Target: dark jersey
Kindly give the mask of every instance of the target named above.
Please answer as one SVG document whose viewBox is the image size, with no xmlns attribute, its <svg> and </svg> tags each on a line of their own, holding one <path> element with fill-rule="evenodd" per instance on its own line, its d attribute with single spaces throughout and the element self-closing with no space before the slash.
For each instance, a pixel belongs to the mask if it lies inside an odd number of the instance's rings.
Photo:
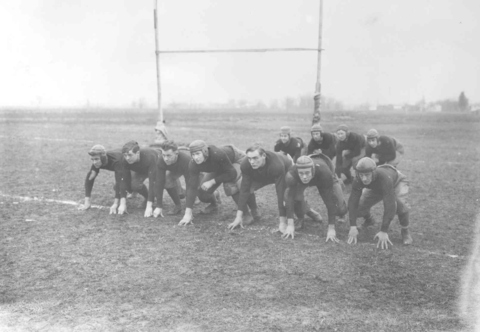
<svg viewBox="0 0 480 332">
<path fill-rule="evenodd" d="M 280 139 L 276 141 L 276 143 L 274 147 L 274 152 L 278 152 L 282 151 L 288 154 L 293 158 L 294 162 L 301 156 L 302 149 L 304 146 L 303 140 L 301 138 L 295 137 L 291 137 L 287 144 L 284 144 Z"/>
<path fill-rule="evenodd" d="M 140 159 L 136 163 L 130 164 L 123 160 L 123 163 L 126 169 L 133 171 L 144 177 L 148 177 L 149 181 L 148 196 L 148 201 L 153 202 L 156 194 L 155 189 L 155 185 L 157 178 L 157 172 L 158 162 L 161 157 L 161 151 L 148 147 L 140 148 Z M 130 175 L 127 171 L 126 181 L 123 181 L 124 185 L 131 182 Z M 122 197 L 126 197 L 126 193 L 123 187 L 121 193 Z"/>
<path fill-rule="evenodd" d="M 370 147 L 367 143 L 366 150 L 366 156 L 371 158 L 373 154 L 377 154 L 379 161 L 376 165 L 382 165 L 386 163 L 395 159 L 396 157 L 396 150 L 397 144 L 396 140 L 392 137 L 384 136 L 380 136 L 378 139 L 378 145 L 374 148 Z"/>
<path fill-rule="evenodd" d="M 115 176 L 115 198 L 120 198 L 120 184 L 124 175 L 125 169 L 123 166 L 123 156 L 121 150 L 106 151 L 107 162 L 106 165 L 102 165 L 99 169 L 92 165 L 89 172 L 87 174 L 85 181 L 85 197 L 91 197 L 91 194 L 96 176 L 97 176 L 101 169 L 104 169 L 109 171 L 113 171 Z M 126 190 L 130 189 L 129 183 Z"/>
<path fill-rule="evenodd" d="M 321 197 L 327 208 L 328 218 L 329 224 L 335 224 L 336 206 L 333 190 L 333 186 L 335 174 L 333 172 L 324 162 L 315 161 L 315 171 L 313 177 L 308 184 L 304 184 L 299 177 L 296 166 L 293 166 L 288 172 L 285 179 L 287 189 L 286 190 L 286 206 L 287 218 L 293 218 L 295 197 L 299 195 L 303 196 L 305 189 L 310 186 L 316 186 Z"/>
<path fill-rule="evenodd" d="M 266 151 L 266 161 L 264 166 L 257 169 L 252 168 L 247 158 L 244 159 L 241 164 L 242 178 L 240 190 L 240 195 L 238 205 L 238 210 L 244 211 L 250 194 L 252 193 L 253 189 L 257 189 L 268 184 L 275 184 L 279 214 L 282 218 L 286 216 L 286 210 L 284 204 L 284 193 L 286 188 L 285 181 L 285 176 L 288 170 L 292 165 L 291 159 L 287 156 L 281 153 Z M 255 182 L 258 184 L 257 188 L 253 186 Z"/>
<path fill-rule="evenodd" d="M 171 165 L 167 165 L 163 159 L 164 158 L 159 158 L 157 174 L 157 184 L 156 188 L 157 192 L 156 196 L 157 198 L 157 206 L 163 209 L 163 193 L 165 188 L 166 178 L 166 170 L 176 174 L 180 174 L 185 177 L 185 182 L 187 185 L 189 181 L 189 174 L 188 170 L 191 159 L 190 153 L 184 150 L 179 150 L 177 161 Z"/>
<path fill-rule="evenodd" d="M 383 220 L 382 222 L 381 231 L 387 232 L 390 224 L 396 213 L 396 202 L 395 185 L 398 179 L 398 172 L 392 167 L 386 167 L 376 168 L 374 178 L 369 185 L 364 185 L 358 177 L 355 177 L 352 186 L 352 190 L 348 202 L 349 217 L 351 226 L 356 226 L 357 216 L 360 198 L 362 194 L 362 189 L 367 188 L 373 190 L 373 193 L 379 195 L 383 198 L 384 208 Z"/>
<path fill-rule="evenodd" d="M 307 154 L 309 155 L 313 153 L 313 151 L 318 150 L 316 149 L 321 149 L 323 154 L 328 156 L 332 161 L 336 154 L 336 139 L 334 135 L 330 133 L 321 133 L 321 139 L 320 141 L 316 141 L 312 138 L 309 143 L 307 149 Z"/>
<path fill-rule="evenodd" d="M 366 141 L 364 136 L 353 132 L 349 132 L 345 140 L 343 141 L 338 141 L 336 145 L 336 168 L 337 172 L 341 171 L 341 166 L 343 162 L 343 158 L 342 153 L 345 149 L 350 151 L 345 157 L 350 159 L 360 155 L 363 148 L 365 148 Z"/>
<path fill-rule="evenodd" d="M 237 176 L 237 172 L 232 164 L 235 160 L 235 153 L 230 146 L 217 147 L 212 145 L 208 146 L 208 156 L 204 162 L 198 165 L 193 159 L 190 161 L 188 169 L 189 177 L 187 185 L 186 206 L 188 208 L 192 208 L 196 197 L 198 193 L 198 189 L 200 184 L 200 172 L 211 173 L 216 173 L 214 179 L 217 184 L 225 182 L 234 182 Z"/>
</svg>

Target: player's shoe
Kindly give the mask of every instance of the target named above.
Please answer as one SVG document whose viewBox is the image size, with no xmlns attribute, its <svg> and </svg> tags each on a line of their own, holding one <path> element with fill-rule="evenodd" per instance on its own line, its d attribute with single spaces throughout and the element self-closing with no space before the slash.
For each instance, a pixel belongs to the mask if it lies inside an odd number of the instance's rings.
<svg viewBox="0 0 480 332">
<path fill-rule="evenodd" d="M 296 219 L 294 222 L 294 224 L 295 230 L 299 230 L 303 228 L 304 220 L 303 218 L 299 218 L 301 219 Z"/>
<path fill-rule="evenodd" d="M 311 209 L 310 210 L 306 212 L 306 215 L 312 219 L 312 220 L 316 222 L 321 223 L 323 222 L 323 219 L 321 215 L 317 212 Z"/>
<path fill-rule="evenodd" d="M 182 208 L 181 205 L 175 205 L 174 209 L 166 214 L 169 215 L 177 215 L 181 213 L 182 212 Z"/>
<path fill-rule="evenodd" d="M 403 243 L 404 245 L 408 245 L 412 244 L 413 240 L 411 236 L 408 228 L 403 228 L 402 227 L 401 232 Z"/>
</svg>

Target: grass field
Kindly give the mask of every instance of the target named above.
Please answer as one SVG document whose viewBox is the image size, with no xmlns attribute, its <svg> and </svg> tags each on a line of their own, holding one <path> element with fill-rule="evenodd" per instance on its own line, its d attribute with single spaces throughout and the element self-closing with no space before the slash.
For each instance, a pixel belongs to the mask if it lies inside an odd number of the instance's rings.
<svg viewBox="0 0 480 332">
<path fill-rule="evenodd" d="M 83 202 L 83 183 L 91 162 L 86 152 L 93 144 L 102 143 L 107 149 L 118 148 L 131 138 L 146 146 L 154 137 L 155 112 L 132 110 L 4 111 L 0 111 L 0 264 L 0 331 L 423 331 L 470 331 L 459 319 L 457 308 L 461 273 L 472 245 L 475 215 L 479 206 L 480 181 L 479 166 L 480 119 L 469 115 L 437 114 L 388 114 L 368 113 L 324 114 L 323 128 L 332 131 L 343 121 L 354 131 L 364 133 L 372 127 L 401 141 L 407 153 L 399 168 L 410 180 L 411 227 L 414 245 L 402 247 L 398 220 L 392 223 L 390 237 L 395 246 L 390 250 L 377 250 L 373 238 L 378 228 L 360 233 L 358 246 L 346 245 L 348 225 L 336 224 L 340 244 L 325 243 L 326 226 L 311 222 L 290 241 L 270 232 L 277 227 L 277 213 L 273 186 L 263 188 L 257 195 L 264 221 L 243 229 L 228 232 L 227 226 L 234 218 L 235 204 L 224 196 L 221 211 L 210 217 L 198 215 L 191 226 L 177 227 L 180 217 L 144 218 L 140 199 L 128 200 L 129 215 L 111 217 L 105 209 L 78 211 L 76 206 L 46 200 Z M 272 149 L 280 127 L 287 124 L 306 141 L 309 137 L 311 113 L 212 111 L 207 112 L 191 111 L 166 112 L 170 136 L 183 143 L 202 138 L 213 145 L 232 143 L 243 149 L 257 141 Z M 113 174 L 102 170 L 96 181 L 92 198 L 93 205 L 109 206 L 112 202 Z M 317 193 L 310 189 L 308 196 L 310 204 L 326 218 L 326 210 Z M 383 208 L 377 205 L 373 212 L 380 221 Z M 17 196 L 38 197 L 38 201 L 23 201 Z M 174 206 L 166 197 L 166 209 Z"/>
</svg>

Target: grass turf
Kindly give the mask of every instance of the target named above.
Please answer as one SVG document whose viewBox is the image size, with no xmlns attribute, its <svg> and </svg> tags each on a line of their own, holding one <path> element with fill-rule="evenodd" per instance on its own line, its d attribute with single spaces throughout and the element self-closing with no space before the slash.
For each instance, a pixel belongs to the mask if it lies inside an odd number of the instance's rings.
<svg viewBox="0 0 480 332">
<path fill-rule="evenodd" d="M 130 215 L 110 217 L 105 210 L 78 211 L 73 206 L 44 202 L 24 202 L 6 197 L 0 198 L 0 263 L 0 330 L 11 331 L 123 331 L 468 331 L 460 322 L 456 310 L 460 277 L 473 240 L 474 219 L 478 206 L 479 179 L 478 164 L 479 119 L 468 115 L 430 114 L 392 114 L 350 113 L 340 117 L 333 113 L 324 115 L 322 126 L 331 132 L 343 121 L 353 130 L 362 133 L 373 127 L 400 140 L 407 151 L 399 168 L 410 180 L 411 223 L 414 246 L 402 247 L 398 221 L 392 223 L 390 236 L 395 246 L 389 250 L 377 250 L 373 238 L 378 228 L 361 232 L 357 246 L 346 245 L 348 225 L 337 223 L 338 244 L 325 244 L 326 226 L 311 222 L 291 240 L 283 240 L 271 231 L 277 227 L 277 213 L 273 187 L 263 188 L 257 195 L 264 222 L 242 229 L 228 232 L 226 225 L 234 219 L 235 205 L 226 197 L 220 213 L 210 216 L 197 215 L 193 227 L 178 227 L 179 216 L 161 219 L 143 218 L 140 199 L 128 201 Z M 50 112 L 3 111 L 0 115 L 1 139 L 4 157 L 1 161 L 0 190 L 3 194 L 83 201 L 83 182 L 89 167 L 88 149 L 99 142 L 108 148 L 118 148 L 131 138 L 148 145 L 153 139 L 154 116 L 147 112 L 104 110 L 93 113 L 80 110 L 57 110 Z M 170 136 L 185 143 L 199 138 L 216 145 L 232 143 L 243 149 L 255 141 L 272 147 L 281 125 L 288 124 L 308 142 L 311 113 L 288 114 L 283 112 L 256 113 L 225 111 L 167 113 Z M 113 175 L 103 170 L 96 180 L 92 198 L 94 204 L 110 206 L 112 199 Z M 308 202 L 325 217 L 325 207 L 316 193 L 309 189 Z M 382 206 L 373 209 L 377 220 L 381 220 Z M 167 198 L 167 209 L 174 206 Z"/>
</svg>

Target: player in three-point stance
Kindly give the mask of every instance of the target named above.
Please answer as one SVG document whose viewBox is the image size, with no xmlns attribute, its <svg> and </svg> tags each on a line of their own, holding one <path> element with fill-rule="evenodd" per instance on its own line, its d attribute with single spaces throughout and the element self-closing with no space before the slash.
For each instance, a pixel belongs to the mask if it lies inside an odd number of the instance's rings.
<svg viewBox="0 0 480 332">
<path fill-rule="evenodd" d="M 377 166 L 379 165 L 388 164 L 397 167 L 404 153 L 404 149 L 402 144 L 392 137 L 382 135 L 381 137 L 378 132 L 378 131 L 374 129 L 370 129 L 367 133 L 367 137 L 366 156 L 372 158 L 376 162 Z"/>
<path fill-rule="evenodd" d="M 356 176 L 353 182 L 351 194 L 348 201 L 348 205 L 350 224 L 350 228 L 348 240 L 348 244 L 357 242 L 358 231 L 356 221 L 358 216 L 365 218 L 365 222 L 364 226 L 369 226 L 375 223 L 369 209 L 382 200 L 384 204 L 384 210 L 383 219 L 380 231 L 375 235 L 374 239 L 378 238 L 377 248 L 388 249 L 388 244 L 392 245 L 387 232 L 391 222 L 396 214 L 398 217 L 401 228 L 401 233 L 403 242 L 406 246 L 412 243 L 412 238 L 409 232 L 409 209 L 406 199 L 408 192 L 408 182 L 405 175 L 401 173 L 391 165 L 384 165 L 377 167 L 375 161 L 368 157 L 364 157 L 356 164 Z"/>
<path fill-rule="evenodd" d="M 305 152 L 305 146 L 303 140 L 299 137 L 292 137 L 291 132 L 291 127 L 285 126 L 280 128 L 280 138 L 276 142 L 274 149 L 275 152 L 279 152 L 281 151 L 291 156 L 294 162 Z"/>
<path fill-rule="evenodd" d="M 201 212 L 207 214 L 217 211 L 220 200 L 220 194 L 217 189 L 223 182 L 224 191 L 227 196 L 231 196 L 234 201 L 238 203 L 239 192 L 238 185 L 241 178 L 240 165 L 241 161 L 245 158 L 245 154 L 232 145 L 227 145 L 219 147 L 212 145 L 207 145 L 203 140 L 194 140 L 189 146 L 192 159 L 189 165 L 189 177 L 187 185 L 187 189 L 186 208 L 184 216 L 178 225 L 186 225 L 190 223 L 193 218 L 192 208 L 197 195 L 201 202 L 211 203 Z M 252 214 L 256 214 L 256 203 L 250 207 Z M 245 214 L 249 208 L 245 208 Z M 205 174 L 201 178 L 201 173 Z"/>
<path fill-rule="evenodd" d="M 140 147 L 136 141 L 129 141 L 123 146 L 122 151 L 124 158 L 124 164 L 127 169 L 133 171 L 131 180 L 128 171 L 121 187 L 121 198 L 125 197 L 126 193 L 125 191 L 126 185 L 130 180 L 132 189 L 134 191 L 143 186 L 144 181 L 149 178 L 148 196 L 145 210 L 144 217 L 149 217 L 153 216 L 153 203 L 158 192 L 155 189 L 157 178 L 157 172 L 159 160 L 161 152 L 155 149 L 148 147 Z M 167 189 L 175 204 L 180 200 L 176 187 Z M 126 207 L 121 203 L 118 209 L 118 213 L 121 214 L 125 213 Z"/>
<path fill-rule="evenodd" d="M 342 124 L 337 128 L 336 133 L 338 140 L 336 147 L 336 165 L 335 169 L 337 175 L 340 179 L 342 172 L 346 177 L 345 184 L 350 184 L 352 181 L 352 176 L 350 172 L 351 167 L 355 168 L 356 164 L 361 158 L 365 156 L 365 136 L 350 131 L 346 125 Z"/>
<path fill-rule="evenodd" d="M 307 155 L 309 155 L 321 153 L 327 156 L 332 160 L 336 157 L 336 142 L 337 140 L 335 134 L 325 132 L 319 123 L 312 125 L 310 132 L 312 137 L 307 147 Z"/>
<path fill-rule="evenodd" d="M 84 204 L 79 208 L 82 210 L 88 210 L 91 206 L 91 195 L 94 183 L 94 182 L 100 171 L 102 169 L 114 172 L 115 180 L 114 190 L 115 192 L 115 197 L 114 202 L 110 208 L 110 214 L 116 214 L 118 206 L 120 202 L 120 184 L 127 170 L 124 168 L 123 161 L 123 156 L 121 150 L 111 150 L 107 151 L 102 145 L 94 145 L 88 152 L 92 161 L 92 165 L 85 179 L 85 199 Z M 145 186 L 137 188 L 146 200 L 148 194 Z M 126 183 L 128 192 L 132 192 L 130 183 Z"/>
<path fill-rule="evenodd" d="M 328 228 L 326 241 L 339 242 L 336 236 L 335 225 L 336 216 L 343 217 L 347 212 L 347 206 L 344 197 L 340 181 L 334 172 L 333 165 L 330 159 L 323 154 L 319 154 L 311 157 L 307 156 L 301 156 L 286 175 L 286 183 L 287 187 L 285 195 L 286 199 L 287 223 L 290 224 L 293 222 L 293 213 L 295 212 L 299 221 L 303 221 L 304 211 L 309 208 L 305 200 L 304 195 L 305 189 L 310 186 L 315 186 L 327 208 L 328 218 Z M 303 222 L 299 222 L 300 228 Z"/>
<path fill-rule="evenodd" d="M 171 140 L 166 140 L 158 145 L 162 152 L 158 162 L 156 192 L 157 202 L 157 206 L 153 213 L 154 217 L 163 216 L 163 192 L 165 188 L 171 197 L 178 191 L 171 193 L 169 191 L 173 188 L 178 188 L 178 181 L 181 176 L 183 176 L 186 184 L 188 184 L 189 176 L 188 168 L 191 161 L 190 153 L 186 150 L 179 150 L 179 148 L 175 142 Z M 174 202 L 175 206 L 173 211 L 167 214 L 169 215 L 176 215 L 181 213 L 182 209 L 180 199 Z"/>
<path fill-rule="evenodd" d="M 284 203 L 284 196 L 286 187 L 285 180 L 285 176 L 293 162 L 291 157 L 283 153 L 264 150 L 260 145 L 255 144 L 246 150 L 246 154 L 247 158 L 241 164 L 242 179 L 240 189 L 240 194 L 237 214 L 235 220 L 227 228 L 232 229 L 238 226 L 243 227 L 243 211 L 248 202 L 257 190 L 269 184 L 275 184 L 280 223 L 279 224 L 279 231 L 285 236 L 294 234 L 294 224 L 287 226 L 286 211 Z M 319 214 L 313 210 L 309 210 L 306 214 L 318 221 L 321 220 Z"/>
</svg>

